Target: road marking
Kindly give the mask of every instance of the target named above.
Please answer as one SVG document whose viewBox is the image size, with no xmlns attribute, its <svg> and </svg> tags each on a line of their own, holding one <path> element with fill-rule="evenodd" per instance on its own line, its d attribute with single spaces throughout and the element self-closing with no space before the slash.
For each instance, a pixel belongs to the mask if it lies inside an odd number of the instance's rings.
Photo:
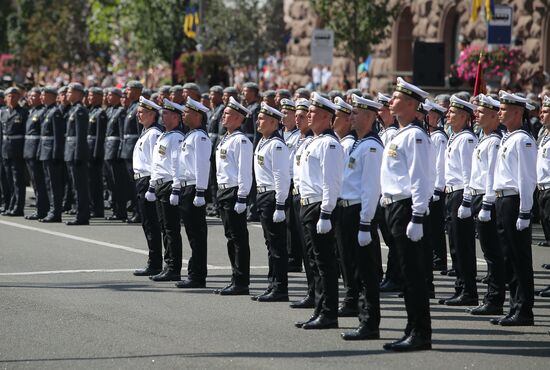
<svg viewBox="0 0 550 370">
<path fill-rule="evenodd" d="M 1 224 L 18 228 L 42 233 L 63 238 L 74 240 L 86 243 L 98 245 L 109 248 L 127 251 L 128 252 L 144 255 L 148 255 L 148 251 L 117 244 L 97 240 L 60 232 L 48 230 L 36 227 L 24 225 L 18 223 L 0 220 L 0 224 Z M 208 270 L 231 270 L 231 266 L 225 266 L 207 265 Z M 268 266 L 250 266 L 251 269 L 268 269 Z M 182 258 L 183 264 L 188 264 L 188 260 Z"/>
<path fill-rule="evenodd" d="M 68 274 L 75 273 L 95 273 L 100 272 L 104 273 L 119 272 L 127 272 L 134 271 L 134 269 L 85 269 L 83 270 L 69 270 L 47 271 L 42 271 L 20 272 L 4 273 L 0 273 L 0 276 L 21 276 L 42 275 Z"/>
</svg>

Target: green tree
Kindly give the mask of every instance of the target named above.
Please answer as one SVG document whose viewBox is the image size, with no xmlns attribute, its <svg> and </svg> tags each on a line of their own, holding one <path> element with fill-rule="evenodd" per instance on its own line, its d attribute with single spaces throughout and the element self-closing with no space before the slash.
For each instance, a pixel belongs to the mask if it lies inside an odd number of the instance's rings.
<svg viewBox="0 0 550 370">
<path fill-rule="evenodd" d="M 335 44 L 340 46 L 352 56 L 355 64 L 355 82 L 357 85 L 357 67 L 362 56 L 366 56 L 370 54 L 372 46 L 378 44 L 387 37 L 390 31 L 390 26 L 398 13 L 399 8 L 398 4 L 390 8 L 386 0 L 310 0 L 310 2 L 321 19 L 322 23 L 330 29 L 334 31 L 335 37 Z"/>
</svg>

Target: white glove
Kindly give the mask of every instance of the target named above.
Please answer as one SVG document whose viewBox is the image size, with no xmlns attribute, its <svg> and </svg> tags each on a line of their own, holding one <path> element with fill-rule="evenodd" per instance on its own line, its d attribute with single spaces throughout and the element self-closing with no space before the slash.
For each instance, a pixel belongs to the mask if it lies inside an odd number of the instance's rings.
<svg viewBox="0 0 550 370">
<path fill-rule="evenodd" d="M 477 217 L 480 222 L 489 222 L 491 219 L 491 213 L 489 210 L 481 209 Z"/>
<path fill-rule="evenodd" d="M 175 206 L 177 206 L 179 203 L 179 195 L 175 194 L 171 194 L 169 199 L 170 205 Z"/>
<path fill-rule="evenodd" d="M 471 207 L 466 207 L 462 205 L 461 205 L 458 210 L 458 215 L 457 213 L 458 218 L 463 219 L 471 217 L 472 213 L 471 211 Z"/>
<path fill-rule="evenodd" d="M 322 219 L 320 218 L 316 226 L 317 233 L 320 234 L 325 234 L 329 232 L 332 228 L 331 222 L 330 219 Z"/>
<path fill-rule="evenodd" d="M 386 208 L 386 206 L 383 201 L 384 198 L 382 196 L 379 201 L 379 203 L 382 208 Z"/>
<path fill-rule="evenodd" d="M 516 223 L 516 227 L 518 231 L 521 231 L 529 227 L 530 223 L 530 220 L 528 219 L 524 219 L 518 218 Z"/>
<path fill-rule="evenodd" d="M 205 205 L 206 203 L 205 198 L 203 197 L 195 196 L 193 200 L 193 205 L 196 207 L 201 207 Z"/>
<path fill-rule="evenodd" d="M 406 230 L 406 234 L 409 239 L 414 242 L 416 242 L 422 239 L 423 235 L 423 225 L 420 223 L 413 223 L 412 221 L 408 223 Z"/>
<path fill-rule="evenodd" d="M 436 202 L 440 200 L 440 196 L 435 194 L 432 196 L 432 202 Z"/>
<path fill-rule="evenodd" d="M 429 216 L 430 214 L 430 210 L 428 206 L 425 213 L 425 216 Z"/>
<path fill-rule="evenodd" d="M 358 234 L 358 240 L 359 246 L 363 247 L 369 245 L 372 241 L 372 239 L 371 232 L 365 231 L 359 231 Z"/>
<path fill-rule="evenodd" d="M 285 211 L 283 210 L 275 210 L 274 214 L 273 215 L 273 221 L 274 223 L 278 223 L 283 222 L 286 218 Z"/>
<path fill-rule="evenodd" d="M 156 199 L 157 199 L 153 188 L 150 187 L 146 193 L 145 192 L 145 197 L 147 201 L 152 202 L 156 201 Z"/>
<path fill-rule="evenodd" d="M 234 207 L 234 211 L 238 214 L 241 214 L 246 211 L 247 206 L 246 203 L 238 202 L 236 202 Z"/>
</svg>

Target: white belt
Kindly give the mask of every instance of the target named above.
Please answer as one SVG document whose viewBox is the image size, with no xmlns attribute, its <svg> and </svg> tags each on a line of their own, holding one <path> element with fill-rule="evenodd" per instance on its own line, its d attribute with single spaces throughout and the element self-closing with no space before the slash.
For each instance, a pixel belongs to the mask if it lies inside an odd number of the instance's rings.
<svg viewBox="0 0 550 370">
<path fill-rule="evenodd" d="M 70 136 L 66 137 L 66 140 L 67 142 L 76 141 L 77 137 L 76 139 L 76 136 Z"/>
<path fill-rule="evenodd" d="M 316 203 L 321 202 L 323 198 L 322 196 L 316 196 L 318 197 L 302 198 L 300 199 L 300 203 L 303 207 L 304 206 Z"/>
<path fill-rule="evenodd" d="M 144 177 L 148 177 L 151 175 L 148 173 L 134 173 L 134 180 L 136 180 Z"/>
<path fill-rule="evenodd" d="M 53 136 L 41 136 L 40 139 L 43 140 L 54 140 L 55 137 Z"/>
<path fill-rule="evenodd" d="M 4 140 L 9 140 L 24 139 L 25 137 L 25 135 L 8 135 L 2 138 L 6 139 Z"/>
<path fill-rule="evenodd" d="M 120 140 L 120 137 L 118 136 L 107 136 L 105 140 L 108 141 L 115 141 Z"/>
<path fill-rule="evenodd" d="M 218 137 L 218 134 L 214 133 L 208 133 L 209 138 L 214 138 Z"/>
<path fill-rule="evenodd" d="M 26 135 L 23 137 L 27 140 L 38 140 L 42 137 L 39 135 Z"/>
<path fill-rule="evenodd" d="M 361 204 L 361 199 L 346 200 L 342 199 L 338 201 L 338 205 L 342 207 L 349 207 L 354 205 Z"/>
<path fill-rule="evenodd" d="M 445 193 L 451 193 L 457 191 L 462 190 L 465 188 L 462 186 L 446 186 L 445 189 Z"/>
<path fill-rule="evenodd" d="M 159 185 L 161 185 L 165 183 L 173 181 L 172 180 L 172 178 L 161 178 L 163 179 L 152 180 L 154 184 Z"/>
<path fill-rule="evenodd" d="M 125 138 L 123 139 L 138 138 L 139 138 L 139 135 L 135 134 L 126 134 L 122 136 Z"/>
<path fill-rule="evenodd" d="M 537 184 L 537 188 L 542 191 L 550 189 L 550 183 L 546 183 L 542 184 Z"/>
<path fill-rule="evenodd" d="M 505 189 L 501 190 L 496 190 L 495 192 L 497 197 L 500 198 L 509 196 L 518 195 L 519 193 L 519 192 L 513 189 Z"/>
<path fill-rule="evenodd" d="M 96 136 L 92 135 L 87 135 L 87 140 L 93 140 L 97 138 Z"/>
<path fill-rule="evenodd" d="M 480 195 L 484 195 L 485 194 L 485 190 L 471 189 L 470 188 L 470 192 L 472 196 Z"/>
<path fill-rule="evenodd" d="M 257 193 L 259 194 L 264 193 L 270 191 L 274 191 L 276 190 L 274 186 L 257 186 Z"/>
<path fill-rule="evenodd" d="M 236 187 L 239 185 L 237 184 L 218 184 L 218 188 L 224 190 L 222 189 L 227 189 L 231 188 Z"/>
<path fill-rule="evenodd" d="M 196 181 L 194 180 L 190 180 L 192 181 L 181 181 L 180 183 L 182 187 L 196 185 Z"/>
<path fill-rule="evenodd" d="M 300 194 L 298 190 L 295 188 L 293 188 L 292 191 L 292 195 L 298 195 Z"/>
<path fill-rule="evenodd" d="M 401 200 L 407 199 L 411 198 L 411 196 L 403 195 L 395 195 L 393 196 L 388 196 L 382 197 L 381 201 L 384 206 L 386 206 Z"/>
</svg>

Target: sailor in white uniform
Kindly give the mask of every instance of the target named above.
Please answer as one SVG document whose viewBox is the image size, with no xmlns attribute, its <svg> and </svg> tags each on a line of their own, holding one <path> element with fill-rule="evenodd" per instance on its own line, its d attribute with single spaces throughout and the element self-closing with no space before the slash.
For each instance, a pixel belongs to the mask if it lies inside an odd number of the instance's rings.
<svg viewBox="0 0 550 370">
<path fill-rule="evenodd" d="M 207 120 L 207 115 L 210 111 L 207 107 L 188 96 L 182 116 L 182 121 L 188 130 L 185 135 L 181 148 L 179 167 L 181 176 L 180 181 L 181 188 L 180 201 L 180 207 L 182 219 L 191 250 L 191 254 L 188 264 L 188 275 L 186 279 L 176 283 L 177 288 L 204 288 L 207 274 L 207 234 L 205 193 L 208 186 L 210 167 L 210 159 L 212 147 L 211 142 L 205 129 Z"/>
<path fill-rule="evenodd" d="M 330 128 L 330 124 L 337 109 L 337 106 L 317 93 L 313 93 L 308 114 L 308 123 L 315 136 L 305 147 L 301 160 L 299 189 L 301 198 L 301 215 L 305 234 L 311 241 L 311 247 L 308 251 L 308 255 L 312 269 L 315 275 L 315 308 L 313 316 L 305 322 L 299 322 L 295 325 L 307 329 L 325 329 L 338 327 L 338 280 L 335 256 L 335 241 L 332 220 L 332 213 L 336 205 L 341 189 L 344 157 L 343 150 L 335 134 Z"/>
<path fill-rule="evenodd" d="M 161 273 L 150 277 L 153 281 L 179 281 L 181 277 L 182 257 L 182 244 L 179 206 L 180 184 L 180 171 L 179 160 L 183 135 L 178 129 L 180 115 L 183 110 L 182 106 L 164 98 L 162 113 L 163 122 L 166 130 L 157 140 L 153 150 L 153 156 L 151 168 L 151 177 L 149 183 L 149 188 L 145 195 L 146 199 L 151 202 L 156 201 L 157 211 L 161 227 L 164 232 L 163 238 L 165 243 L 165 267 Z"/>
<path fill-rule="evenodd" d="M 228 131 L 221 137 L 216 149 L 216 162 L 218 189 L 217 195 L 220 206 L 220 214 L 224 227 L 227 244 L 228 253 L 232 268 L 232 279 L 230 284 L 223 289 L 215 291 L 221 295 L 249 295 L 250 267 L 250 255 L 249 236 L 246 217 L 247 199 L 251 189 L 252 179 L 253 148 L 252 143 L 240 129 L 245 118 L 249 115 L 250 111 L 239 103 L 232 97 L 230 97 L 223 115 L 223 126 Z"/>
<path fill-rule="evenodd" d="M 469 187 L 473 153 L 478 140 L 472 129 L 472 119 L 476 106 L 453 95 L 450 100 L 451 104 L 447 113 L 447 123 L 451 128 L 453 132 L 448 142 L 446 153 L 445 170 L 445 191 L 447 196 L 446 205 L 450 216 L 449 231 L 450 250 L 455 252 L 456 258 L 456 269 L 455 292 L 453 296 L 440 300 L 441 304 L 456 306 L 477 306 L 478 300 L 476 281 L 477 266 L 475 252 L 475 239 L 474 222 L 471 210 L 471 203 L 472 195 Z"/>
<path fill-rule="evenodd" d="M 385 350 L 402 351 L 424 350 L 431 348 L 431 325 L 429 303 L 429 295 L 425 277 L 424 257 L 422 251 L 423 223 L 434 188 L 429 169 L 433 164 L 433 144 L 420 122 L 416 120 L 416 109 L 419 103 L 424 101 L 428 93 L 398 77 L 396 89 L 390 102 L 390 109 L 399 122 L 400 128 L 398 134 L 385 146 L 381 169 L 382 204 L 386 207 L 386 221 L 394 240 L 405 284 L 404 295 L 408 321 L 407 321 L 404 338 L 384 345 Z"/>
<path fill-rule="evenodd" d="M 510 288 L 510 310 L 507 315 L 499 319 L 492 319 L 490 323 L 505 326 L 532 326 L 534 322 L 533 308 L 534 300 L 534 284 L 531 243 L 531 226 L 530 219 L 533 202 L 533 193 L 537 184 L 536 160 L 537 156 L 536 144 L 534 138 L 521 128 L 527 117 L 528 111 L 535 108 L 526 99 L 516 95 L 500 91 L 499 95 L 500 105 L 499 118 L 501 123 L 506 126 L 508 132 L 504 135 L 499 148 L 495 170 L 493 188 L 496 193 L 496 213 L 497 231 L 500 243 L 504 251 L 507 275 L 506 279 Z"/>
<path fill-rule="evenodd" d="M 349 104 L 344 101 L 341 97 L 336 97 L 334 100 L 334 104 L 336 104 L 337 108 L 332 128 L 339 139 L 342 146 L 344 150 L 344 153 L 348 153 L 351 148 L 355 142 L 356 138 L 355 132 L 351 128 L 351 115 L 353 107 Z"/>
</svg>

